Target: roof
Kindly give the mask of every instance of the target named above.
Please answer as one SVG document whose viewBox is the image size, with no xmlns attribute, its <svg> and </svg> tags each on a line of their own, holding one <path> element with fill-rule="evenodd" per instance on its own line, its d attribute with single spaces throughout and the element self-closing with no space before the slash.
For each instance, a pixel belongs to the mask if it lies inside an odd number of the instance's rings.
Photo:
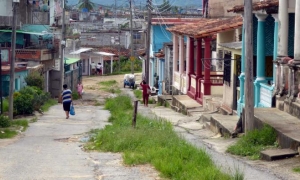
<svg viewBox="0 0 300 180">
<path fill-rule="evenodd" d="M 76 63 L 76 62 L 80 61 L 80 58 L 64 58 L 65 62 L 65 64 L 69 65 L 72 64 Z"/>
<path fill-rule="evenodd" d="M 274 7 L 278 7 L 279 5 L 279 0 L 264 0 L 266 1 L 262 1 L 254 3 L 253 4 L 253 11 L 257 11 L 259 10 L 266 9 Z M 239 6 L 235 6 L 231 9 L 227 10 L 227 12 L 235 12 L 233 13 L 243 12 L 244 10 L 244 5 L 237 5 Z"/>
<path fill-rule="evenodd" d="M 97 54 L 105 56 L 114 56 L 115 54 L 104 52 L 94 52 L 92 53 Z"/>
<path fill-rule="evenodd" d="M 16 33 L 26 34 L 37 35 L 42 35 L 40 36 L 45 35 L 47 35 L 45 33 L 33 32 L 26 31 L 20 30 L 16 30 Z M 6 33 L 6 32 L 10 33 L 13 31 L 11 30 L 0 30 L 0 32 Z"/>
<path fill-rule="evenodd" d="M 178 25 L 167 29 L 168 31 L 176 33 L 181 34 L 198 38 L 210 36 L 215 36 L 216 33 L 227 31 L 235 29 L 242 27 L 243 23 L 243 19 L 242 16 L 236 16 L 231 18 L 225 19 L 206 19 L 204 18 L 199 21 L 197 23 Z"/>
<path fill-rule="evenodd" d="M 154 25 L 164 24 L 165 25 L 171 25 L 180 24 L 193 23 L 199 21 L 199 18 L 152 18 L 151 20 L 151 24 Z"/>
<path fill-rule="evenodd" d="M 80 53 L 92 50 L 94 48 L 80 48 L 80 49 L 72 52 L 69 54 L 80 54 Z"/>
<path fill-rule="evenodd" d="M 242 42 L 231 42 L 229 43 L 219 43 L 219 47 L 220 46 L 231 49 L 242 49 Z"/>
</svg>

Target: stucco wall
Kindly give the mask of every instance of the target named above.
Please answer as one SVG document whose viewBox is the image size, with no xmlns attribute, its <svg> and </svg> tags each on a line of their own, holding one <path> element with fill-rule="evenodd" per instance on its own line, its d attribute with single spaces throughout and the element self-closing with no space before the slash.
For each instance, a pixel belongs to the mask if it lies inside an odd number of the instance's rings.
<svg viewBox="0 0 300 180">
<path fill-rule="evenodd" d="M 208 9 L 209 7 L 209 17 L 226 17 L 238 15 L 237 14 L 230 12 L 232 13 L 228 13 L 227 10 L 231 9 L 235 6 L 238 5 L 242 5 L 244 4 L 244 0 L 209 0 Z M 261 0 L 253 0 L 253 2 L 258 2 Z"/>
</svg>

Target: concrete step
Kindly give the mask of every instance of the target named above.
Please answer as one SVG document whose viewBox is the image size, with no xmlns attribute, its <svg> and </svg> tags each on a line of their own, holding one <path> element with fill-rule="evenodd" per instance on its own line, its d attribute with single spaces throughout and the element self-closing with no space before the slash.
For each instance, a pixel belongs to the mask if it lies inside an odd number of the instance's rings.
<svg viewBox="0 0 300 180">
<path fill-rule="evenodd" d="M 298 152 L 291 149 L 271 149 L 267 150 L 261 151 L 261 159 L 268 161 L 278 160 L 281 159 L 290 158 L 295 156 L 299 154 Z"/>
<path fill-rule="evenodd" d="M 224 115 L 218 114 L 215 114 L 211 115 L 211 128 L 215 133 L 219 133 L 223 136 L 227 135 L 231 136 L 234 129 L 238 121 L 239 117 L 238 116 Z"/>
<path fill-rule="evenodd" d="M 187 115 L 190 116 L 196 115 L 200 115 L 204 112 L 205 112 L 204 108 L 201 106 L 202 107 L 198 107 L 188 108 L 187 111 Z"/>
</svg>

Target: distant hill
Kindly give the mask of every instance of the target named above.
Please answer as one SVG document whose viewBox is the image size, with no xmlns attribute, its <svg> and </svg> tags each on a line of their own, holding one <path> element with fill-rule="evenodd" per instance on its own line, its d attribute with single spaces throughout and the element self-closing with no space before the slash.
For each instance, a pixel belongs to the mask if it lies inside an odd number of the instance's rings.
<svg viewBox="0 0 300 180">
<path fill-rule="evenodd" d="M 192 6 L 196 8 L 201 8 L 202 6 L 202 0 L 169 0 L 170 4 L 174 6 L 186 7 L 190 7 Z M 103 5 L 108 6 L 113 5 L 115 1 L 114 0 L 108 1 L 110 0 L 92 0 L 92 2 Z M 133 2 L 135 5 L 136 6 L 145 6 L 147 1 L 148 0 L 133 0 Z M 116 0 L 117 2 L 117 6 L 128 4 L 128 0 Z M 68 5 L 74 5 L 78 4 L 78 0 L 68 0 Z M 157 0 L 155 1 L 151 1 L 156 3 L 159 4 L 160 4 L 164 1 L 162 0 Z"/>
</svg>

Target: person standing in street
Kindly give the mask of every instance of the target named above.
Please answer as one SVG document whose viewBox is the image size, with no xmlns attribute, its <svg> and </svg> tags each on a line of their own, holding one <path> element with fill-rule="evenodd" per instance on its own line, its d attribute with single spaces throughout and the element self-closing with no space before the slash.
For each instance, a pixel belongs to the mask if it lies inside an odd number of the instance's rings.
<svg viewBox="0 0 300 180">
<path fill-rule="evenodd" d="M 61 95 L 62 99 L 63 107 L 64 110 L 66 115 L 66 119 L 70 118 L 69 117 L 70 108 L 72 101 L 72 91 L 69 89 L 68 88 L 67 84 L 64 84 L 63 86 L 63 90 Z"/>
<path fill-rule="evenodd" d="M 96 73 L 96 65 L 93 61 L 91 64 L 92 75 L 95 75 Z"/>
<path fill-rule="evenodd" d="M 143 80 L 140 84 L 141 88 L 142 86 L 143 96 L 143 100 L 144 106 L 148 107 L 149 94 L 150 90 L 151 90 L 149 85 L 147 84 L 145 80 Z"/>
<path fill-rule="evenodd" d="M 77 91 L 79 96 L 79 99 L 82 99 L 83 89 L 83 85 L 81 81 L 78 81 L 77 87 Z"/>
</svg>

